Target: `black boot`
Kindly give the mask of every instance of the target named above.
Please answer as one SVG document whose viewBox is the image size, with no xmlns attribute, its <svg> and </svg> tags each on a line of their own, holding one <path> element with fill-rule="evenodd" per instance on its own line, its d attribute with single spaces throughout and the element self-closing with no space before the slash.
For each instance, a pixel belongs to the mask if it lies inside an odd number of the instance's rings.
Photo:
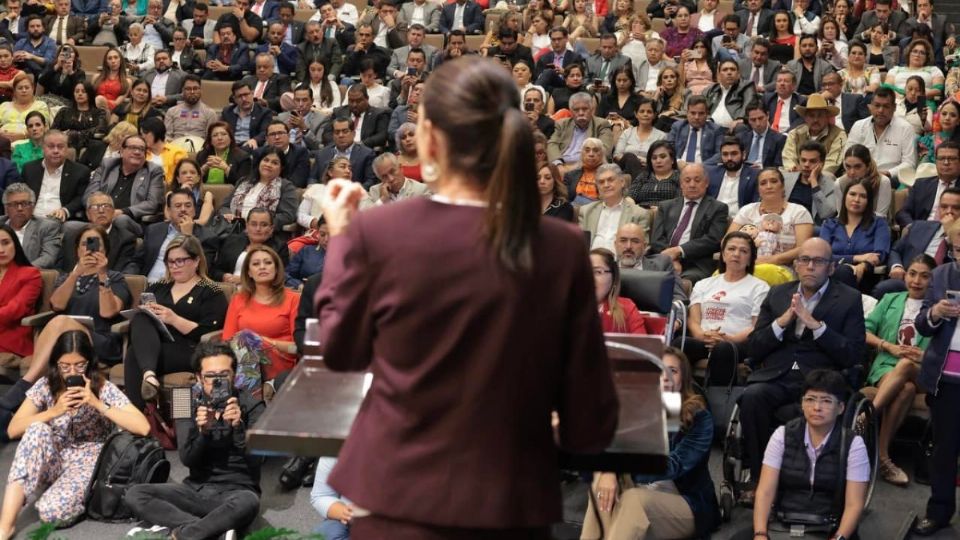
<svg viewBox="0 0 960 540">
<path fill-rule="evenodd" d="M 312 488 L 314 484 L 315 476 L 315 471 L 317 463 L 316 459 L 311 460 L 307 471 L 304 477 L 303 483 L 303 487 Z"/>
<path fill-rule="evenodd" d="M 311 462 L 315 462 L 315 459 L 303 457 L 293 457 L 283 467 L 279 480 L 280 486 L 286 490 L 291 490 L 302 485 L 304 477 Z"/>
</svg>

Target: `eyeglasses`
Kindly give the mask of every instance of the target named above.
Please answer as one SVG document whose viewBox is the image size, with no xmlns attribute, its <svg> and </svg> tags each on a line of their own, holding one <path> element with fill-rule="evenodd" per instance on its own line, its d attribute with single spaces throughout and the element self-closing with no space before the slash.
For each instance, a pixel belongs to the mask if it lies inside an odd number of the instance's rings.
<svg viewBox="0 0 960 540">
<path fill-rule="evenodd" d="M 955 162 L 960 161 L 960 157 L 950 156 L 938 156 L 937 158 L 936 156 L 936 161 L 943 163 L 951 163 Z"/>
<path fill-rule="evenodd" d="M 85 361 L 80 363 L 75 364 L 71 364 L 57 363 L 58 368 L 61 373 L 84 373 L 88 366 L 89 362 Z"/>
<path fill-rule="evenodd" d="M 111 203 L 97 203 L 88 205 L 88 210 L 92 210 L 97 212 L 101 211 L 105 211 L 112 210 L 115 206 Z"/>
<path fill-rule="evenodd" d="M 207 372 L 201 374 L 202 379 L 208 382 L 211 382 L 219 378 L 230 378 L 233 374 L 229 371 L 224 371 L 220 372 Z"/>
<path fill-rule="evenodd" d="M 181 257 L 183 258 L 169 259 L 166 260 L 166 264 L 170 267 L 175 268 L 183 267 L 186 263 L 195 259 L 195 257 Z"/>
<path fill-rule="evenodd" d="M 277 131 L 273 132 L 268 132 L 267 135 L 269 137 L 277 137 L 282 136 L 286 134 L 286 131 L 283 132 Z"/>
<path fill-rule="evenodd" d="M 796 259 L 797 263 L 802 266 L 808 266 L 812 263 L 816 267 L 824 267 L 829 264 L 832 260 L 826 258 L 803 256 L 801 256 Z"/>
<path fill-rule="evenodd" d="M 124 149 L 139 153 L 143 153 L 146 151 L 146 147 L 142 146 L 132 145 L 128 145 L 123 147 Z"/>
<path fill-rule="evenodd" d="M 28 201 L 18 201 L 14 202 L 9 202 L 4 204 L 8 208 L 19 209 L 23 209 L 28 208 L 34 205 L 34 202 Z"/>
<path fill-rule="evenodd" d="M 812 407 L 815 405 L 820 405 L 826 407 L 831 407 L 837 404 L 839 402 L 837 400 L 831 397 L 804 396 L 802 399 L 802 405 L 808 407 Z"/>
</svg>

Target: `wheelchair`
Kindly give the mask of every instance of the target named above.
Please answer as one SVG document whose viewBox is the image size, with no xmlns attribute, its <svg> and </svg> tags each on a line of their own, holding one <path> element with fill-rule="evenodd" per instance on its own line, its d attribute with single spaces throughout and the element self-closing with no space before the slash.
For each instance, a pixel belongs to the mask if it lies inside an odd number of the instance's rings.
<svg viewBox="0 0 960 540">
<path fill-rule="evenodd" d="M 722 442 L 722 477 L 719 500 L 722 522 L 729 522 L 740 494 L 758 479 L 751 479 L 749 467 L 745 466 L 745 456 L 740 418 L 740 407 L 738 403 L 733 406 L 730 417 Z M 870 477 L 865 504 L 865 511 L 868 510 L 876 482 L 878 458 L 878 419 L 870 399 L 860 392 L 855 392 L 847 402 L 843 416 L 839 421 L 854 434 L 862 438 L 866 447 L 870 464 Z M 799 402 L 781 406 L 775 413 L 776 420 L 782 425 L 802 415 Z"/>
</svg>

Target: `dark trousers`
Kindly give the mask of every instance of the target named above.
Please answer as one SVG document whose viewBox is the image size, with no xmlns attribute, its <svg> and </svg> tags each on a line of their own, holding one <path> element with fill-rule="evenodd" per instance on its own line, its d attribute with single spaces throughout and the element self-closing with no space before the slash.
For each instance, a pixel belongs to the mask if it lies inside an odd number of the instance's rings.
<svg viewBox="0 0 960 540">
<path fill-rule="evenodd" d="M 697 339 L 688 337 L 684 345 L 684 351 L 693 365 L 705 358 L 709 358 L 705 386 L 729 386 L 732 380 L 736 385 L 734 378 L 737 373 L 737 365 L 743 363 L 747 356 L 747 350 L 745 344 L 736 344 L 728 342 L 723 342 L 716 345 L 712 350 L 708 349 L 705 343 Z M 680 339 L 676 338 L 672 344 L 676 347 L 680 347 Z"/>
<path fill-rule="evenodd" d="M 25 399 L 27 390 L 34 384 L 20 377 L 9 390 L 0 397 L 0 442 L 9 442 L 10 440 L 7 434 L 7 429 L 11 420 Z"/>
<path fill-rule="evenodd" d="M 230 529 L 244 529 L 252 523 L 259 513 L 259 496 L 252 491 L 242 490 L 221 491 L 214 487 L 206 487 L 196 490 L 183 484 L 166 483 L 162 484 L 144 484 L 133 486 L 127 491 L 124 500 L 135 516 L 150 523 L 174 529 L 179 540 L 200 540 L 217 537 Z"/>
<path fill-rule="evenodd" d="M 755 485 L 759 478 L 764 451 L 770 437 L 777 426 L 775 414 L 776 410 L 786 404 L 799 401 L 803 380 L 800 370 L 792 370 L 775 380 L 749 384 L 741 397 L 740 406 L 740 418 L 745 448 L 751 473 L 751 480 Z"/>
<path fill-rule="evenodd" d="M 927 394 L 926 400 L 930 410 L 933 430 L 934 444 L 930 470 L 931 495 L 927 503 L 926 516 L 940 524 L 949 524 L 956 510 L 956 493 L 957 459 L 960 452 L 960 382 L 949 381 L 945 378 L 940 381 L 937 395 Z"/>
<path fill-rule="evenodd" d="M 130 322 L 130 342 L 124 364 L 124 374 L 125 392 L 133 404 L 142 410 L 146 406 L 140 391 L 144 371 L 153 371 L 160 380 L 164 374 L 188 371 L 192 371 L 191 358 L 196 344 L 178 337 L 174 342 L 163 341 L 152 319 L 143 314 L 137 314 Z"/>
<path fill-rule="evenodd" d="M 630 153 L 625 153 L 620 161 L 620 165 L 624 172 L 628 174 L 632 180 L 635 178 L 646 168 L 641 161 L 640 157 Z M 640 156 L 645 160 L 647 156 Z M 629 127 L 626 129 L 633 129 Z"/>
</svg>

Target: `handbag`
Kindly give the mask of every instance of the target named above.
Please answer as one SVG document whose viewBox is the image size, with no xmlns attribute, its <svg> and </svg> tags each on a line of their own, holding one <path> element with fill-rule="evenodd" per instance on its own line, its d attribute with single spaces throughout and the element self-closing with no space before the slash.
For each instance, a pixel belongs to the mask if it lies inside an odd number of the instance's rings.
<svg viewBox="0 0 960 540">
<path fill-rule="evenodd" d="M 714 437 L 718 440 L 725 436 L 732 414 L 734 406 L 738 403 L 747 386 L 737 385 L 739 360 L 739 351 L 736 346 L 731 344 L 734 355 L 734 363 L 729 381 L 724 384 L 710 384 L 711 378 L 711 367 L 715 367 L 713 363 L 713 349 L 708 358 L 708 365 L 705 377 L 706 385 L 705 394 L 714 422 Z"/>
<path fill-rule="evenodd" d="M 177 450 L 176 430 L 163 416 L 157 402 L 148 402 L 145 408 L 145 415 L 148 421 L 150 428 L 150 435 L 158 441 L 165 450 Z"/>
</svg>

